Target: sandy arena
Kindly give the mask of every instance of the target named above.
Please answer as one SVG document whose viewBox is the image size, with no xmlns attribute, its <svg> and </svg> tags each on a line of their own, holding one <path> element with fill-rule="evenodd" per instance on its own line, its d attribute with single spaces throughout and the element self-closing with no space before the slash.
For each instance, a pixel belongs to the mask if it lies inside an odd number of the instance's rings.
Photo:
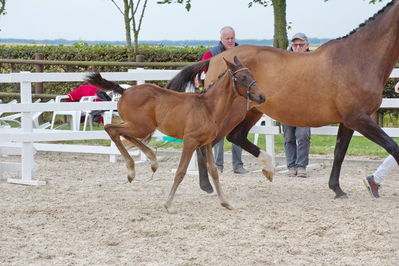
<svg viewBox="0 0 399 266">
<path fill-rule="evenodd" d="M 168 214 L 162 205 L 166 199 L 173 181 L 172 169 L 178 166 L 179 153 L 161 151 L 160 168 L 150 181 L 127 184 L 125 164 L 119 156 L 117 164 L 109 163 L 107 156 L 40 152 L 35 156 L 40 168 L 35 179 L 48 181 L 46 186 L 36 187 L 8 184 L 4 179 L 0 181 L 0 265 L 397 265 L 399 258 L 399 172 L 387 178 L 380 193 L 381 199 L 372 199 L 360 179 L 373 171 L 381 160 L 373 161 L 366 158 L 347 157 L 342 169 L 341 186 L 350 197 L 346 200 L 333 200 L 334 194 L 327 186 L 331 165 L 330 156 L 311 156 L 311 162 L 322 162 L 326 167 L 310 172 L 309 178 L 291 178 L 279 173 L 271 184 L 259 172 L 242 175 L 233 174 L 228 156 L 221 180 L 227 198 L 235 209 L 230 211 L 220 206 L 216 195 L 200 191 L 197 177 L 188 174 L 177 191 L 174 203 L 177 214 Z M 152 176 L 148 163 L 137 165 L 137 180 L 144 180 Z M 253 157 L 245 155 L 244 160 L 246 168 L 257 171 L 261 167 Z M 6 157 L 2 161 L 18 159 L 13 157 Z M 280 157 L 278 164 L 284 163 Z"/>
</svg>

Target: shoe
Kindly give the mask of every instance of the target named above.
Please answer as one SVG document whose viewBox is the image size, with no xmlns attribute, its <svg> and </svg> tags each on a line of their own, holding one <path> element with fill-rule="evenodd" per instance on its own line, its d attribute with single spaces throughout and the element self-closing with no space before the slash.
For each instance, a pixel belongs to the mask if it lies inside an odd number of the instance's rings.
<svg viewBox="0 0 399 266">
<path fill-rule="evenodd" d="M 374 181 L 374 176 L 372 175 L 370 176 L 368 176 L 363 179 L 363 183 L 364 183 L 371 195 L 372 196 L 376 198 L 379 198 L 379 193 L 378 191 L 380 187 L 381 186 Z"/>
<path fill-rule="evenodd" d="M 219 166 L 217 166 L 217 170 L 221 173 L 223 173 L 223 167 Z"/>
<path fill-rule="evenodd" d="M 295 169 L 289 169 L 288 172 L 288 177 L 295 177 L 297 174 L 297 170 Z"/>
<path fill-rule="evenodd" d="M 245 174 L 250 172 L 246 169 L 242 167 L 240 168 L 238 168 L 234 170 L 234 173 L 239 174 Z"/>
<path fill-rule="evenodd" d="M 299 177 L 306 178 L 307 176 L 307 174 L 306 169 L 300 168 L 298 168 L 297 171 L 297 177 Z"/>
</svg>

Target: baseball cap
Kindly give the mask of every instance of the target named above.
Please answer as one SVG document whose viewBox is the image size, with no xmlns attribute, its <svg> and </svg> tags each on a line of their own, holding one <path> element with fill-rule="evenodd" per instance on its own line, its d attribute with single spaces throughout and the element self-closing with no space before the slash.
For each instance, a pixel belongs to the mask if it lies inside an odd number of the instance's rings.
<svg viewBox="0 0 399 266">
<path fill-rule="evenodd" d="M 294 39 L 298 39 L 308 42 L 308 40 L 307 36 L 303 33 L 296 33 L 291 39 L 292 42 Z"/>
</svg>

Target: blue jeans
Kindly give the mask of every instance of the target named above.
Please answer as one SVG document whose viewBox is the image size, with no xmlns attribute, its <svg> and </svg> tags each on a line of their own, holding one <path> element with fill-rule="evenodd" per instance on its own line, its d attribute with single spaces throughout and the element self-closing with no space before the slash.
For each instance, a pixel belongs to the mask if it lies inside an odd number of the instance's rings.
<svg viewBox="0 0 399 266">
<path fill-rule="evenodd" d="M 223 169 L 224 159 L 224 139 L 218 143 L 214 145 L 214 152 L 215 162 L 217 166 L 219 169 Z M 243 163 L 241 159 L 242 152 L 242 148 L 234 144 L 232 144 L 232 162 L 233 170 L 239 169 L 243 167 Z"/>
<path fill-rule="evenodd" d="M 286 153 L 287 169 L 296 169 L 301 168 L 306 169 L 309 159 L 310 139 L 311 133 L 309 127 L 296 127 L 285 125 L 283 124 L 284 141 L 285 155 Z"/>
</svg>

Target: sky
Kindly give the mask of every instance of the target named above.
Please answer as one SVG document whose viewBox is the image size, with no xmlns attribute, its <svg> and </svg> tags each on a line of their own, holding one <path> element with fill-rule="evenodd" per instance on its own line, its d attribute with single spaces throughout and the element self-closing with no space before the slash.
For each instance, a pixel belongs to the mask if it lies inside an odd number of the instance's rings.
<svg viewBox="0 0 399 266">
<path fill-rule="evenodd" d="M 88 41 L 96 40 L 117 41 L 124 41 L 125 37 L 123 17 L 110 0 L 7 0 L 6 10 L 8 14 L 0 17 L 0 38 L 37 39 L 60 39 Z M 183 5 L 176 4 L 166 5 L 155 4 L 159 0 L 149 0 L 139 37 L 140 40 L 219 40 L 219 29 L 227 25 L 235 27 L 237 39 L 273 39 L 273 10 L 271 6 L 265 7 L 258 5 L 248 8 L 248 0 L 192 0 L 192 8 L 190 12 L 186 11 Z M 387 0 L 377 4 L 369 4 L 369 0 L 330 0 L 326 2 L 322 0 L 287 0 L 287 21 L 292 27 L 288 32 L 288 38 L 297 32 L 305 32 L 309 37 L 318 38 L 337 38 L 347 34 L 387 4 Z M 122 0 L 116 0 L 116 2 L 122 4 Z"/>
</svg>

